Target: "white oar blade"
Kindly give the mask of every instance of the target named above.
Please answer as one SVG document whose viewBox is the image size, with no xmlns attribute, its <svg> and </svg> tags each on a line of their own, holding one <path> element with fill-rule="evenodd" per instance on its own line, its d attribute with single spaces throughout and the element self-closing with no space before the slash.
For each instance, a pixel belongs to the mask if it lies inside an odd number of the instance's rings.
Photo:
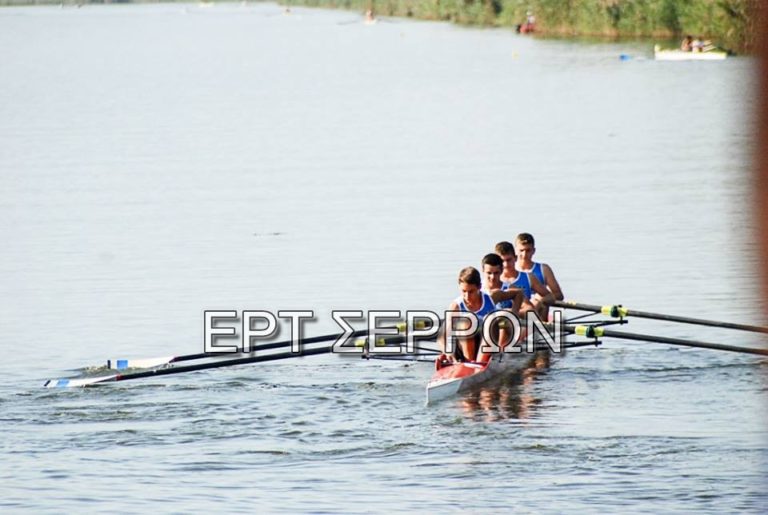
<svg viewBox="0 0 768 515">
<path fill-rule="evenodd" d="M 169 356 L 167 357 L 150 358 L 140 359 L 112 359 L 107 361 L 107 368 L 115 370 L 124 370 L 130 368 L 151 368 L 166 365 L 172 362 L 175 356 Z"/>
<path fill-rule="evenodd" d="M 116 380 L 117 375 L 112 375 L 110 376 L 105 376 L 75 379 L 64 378 L 62 379 L 52 379 L 45 382 L 43 386 L 46 388 L 68 388 L 79 387 Z"/>
</svg>

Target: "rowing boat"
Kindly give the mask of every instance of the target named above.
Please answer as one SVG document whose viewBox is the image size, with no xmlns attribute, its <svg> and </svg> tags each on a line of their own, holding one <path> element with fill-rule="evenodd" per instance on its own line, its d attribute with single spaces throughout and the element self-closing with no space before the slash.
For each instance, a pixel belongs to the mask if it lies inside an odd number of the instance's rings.
<svg viewBox="0 0 768 515">
<path fill-rule="evenodd" d="M 519 353 L 502 353 L 496 354 L 486 363 L 467 362 L 447 364 L 436 370 L 426 387 L 426 404 L 430 404 L 456 395 L 467 391 L 474 387 L 506 373 L 510 373 L 526 367 L 535 358 L 532 354 L 525 352 Z"/>
<path fill-rule="evenodd" d="M 768 348 L 750 347 L 610 330 L 604 326 L 628 323 L 627 318 L 636 317 L 768 334 L 768 327 L 641 311 L 627 308 L 619 304 L 601 305 L 562 301 L 556 303 L 557 307 L 580 310 L 610 317 L 612 320 L 586 320 L 580 315 L 580 325 L 546 323 L 547 331 L 586 338 L 586 340 L 565 341 L 553 347 L 549 341 L 535 342 L 533 349 L 525 345 L 525 350 L 497 354 L 487 363 L 473 363 L 443 364 L 433 375 L 426 388 L 427 404 L 467 391 L 476 386 L 508 373 L 523 369 L 544 352 L 559 354 L 567 348 L 599 346 L 603 337 L 648 343 L 658 343 L 676 346 L 723 351 L 768 357 Z M 110 360 L 109 368 L 121 371 L 107 375 L 94 375 L 47 380 L 43 385 L 48 388 L 62 388 L 81 387 L 111 382 L 134 380 L 224 367 L 259 363 L 327 353 L 338 350 L 337 342 L 350 337 L 371 336 L 370 329 L 262 344 L 236 353 L 242 357 L 223 359 L 220 353 L 207 352 L 160 358 Z M 373 353 L 362 356 L 423 361 L 421 353 L 439 353 L 437 349 L 420 345 L 413 347 L 421 352 L 414 356 L 377 356 Z M 375 340 L 375 346 L 401 345 L 404 335 Z M 202 361 L 194 365 L 176 366 L 181 361 Z M 283 348 L 284 352 L 262 354 L 260 351 Z M 294 346 L 300 348 L 299 352 L 294 352 Z M 326 345 L 314 346 L 325 341 Z M 354 347 L 360 347 L 356 341 Z M 125 369 L 140 369 L 131 371 Z"/>
<path fill-rule="evenodd" d="M 679 50 L 662 50 L 657 44 L 654 49 L 654 56 L 656 60 L 663 61 L 675 61 L 698 60 L 724 60 L 727 56 L 727 52 L 715 50 L 702 52 L 690 52 Z"/>
</svg>

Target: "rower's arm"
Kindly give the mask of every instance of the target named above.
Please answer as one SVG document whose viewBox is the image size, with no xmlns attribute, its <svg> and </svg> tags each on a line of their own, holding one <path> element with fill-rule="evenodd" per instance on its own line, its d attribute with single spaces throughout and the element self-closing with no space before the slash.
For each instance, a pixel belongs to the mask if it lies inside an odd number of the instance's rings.
<svg viewBox="0 0 768 515">
<path fill-rule="evenodd" d="M 541 282 L 537 279 L 535 275 L 529 274 L 530 283 L 533 291 L 542 297 L 542 302 L 552 305 L 555 301 L 555 295 L 547 289 L 547 287 L 541 284 Z"/>
<path fill-rule="evenodd" d="M 564 300 L 564 295 L 558 282 L 550 266 L 546 264 L 542 264 L 546 285 L 553 295 L 555 299 L 560 301 Z"/>
<path fill-rule="evenodd" d="M 436 340 L 438 344 L 441 354 L 446 354 L 446 326 L 445 324 L 449 323 L 449 317 L 447 316 L 439 331 Z M 460 311 L 459 307 L 454 301 L 448 306 L 448 311 Z"/>
<path fill-rule="evenodd" d="M 494 303 L 497 303 L 508 300 L 514 300 L 523 295 L 523 290 L 519 288 L 514 288 L 514 287 L 507 290 L 503 290 L 499 289 L 491 292 L 490 295 Z"/>
</svg>

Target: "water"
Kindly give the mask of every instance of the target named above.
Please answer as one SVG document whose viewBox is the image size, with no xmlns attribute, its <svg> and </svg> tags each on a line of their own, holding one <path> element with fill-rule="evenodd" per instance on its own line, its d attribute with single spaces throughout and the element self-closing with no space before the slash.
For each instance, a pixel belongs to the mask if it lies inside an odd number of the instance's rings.
<svg viewBox="0 0 768 515">
<path fill-rule="evenodd" d="M 331 309 L 443 309 L 456 294 L 455 275 L 503 240 L 525 230 L 537 236 L 537 257 L 553 266 L 568 298 L 593 303 L 621 303 L 639 309 L 753 323 L 760 323 L 749 193 L 753 60 L 739 57 L 720 63 L 658 63 L 648 59 L 618 60 L 621 53 L 650 57 L 650 43 L 587 43 L 535 40 L 504 31 L 467 29 L 445 24 L 390 20 L 366 27 L 357 13 L 294 8 L 289 16 L 274 4 L 174 5 L 7 8 L 0 11 L 0 174 L 0 233 L 5 244 L 0 260 L 3 359 L 0 363 L 0 505 L 4 510 L 46 512 L 98 510 L 185 512 L 193 510 L 316 512 L 467 509 L 480 512 L 647 511 L 766 511 L 765 361 L 755 357 L 611 340 L 506 379 L 504 383 L 428 409 L 422 405 L 429 365 L 323 356 L 65 391 L 42 390 L 42 382 L 112 358 L 194 353 L 202 350 L 203 309 L 313 309 L 319 317 L 310 334 L 335 333 Z M 630 331 L 756 346 L 761 338 L 726 331 L 633 320 Z"/>
</svg>

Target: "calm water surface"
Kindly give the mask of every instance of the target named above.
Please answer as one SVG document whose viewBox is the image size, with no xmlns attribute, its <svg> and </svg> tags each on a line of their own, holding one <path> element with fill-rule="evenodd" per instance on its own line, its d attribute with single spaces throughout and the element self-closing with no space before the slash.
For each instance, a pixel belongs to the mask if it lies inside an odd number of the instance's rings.
<svg viewBox="0 0 768 515">
<path fill-rule="evenodd" d="M 314 309 L 320 319 L 307 330 L 317 335 L 335 331 L 330 309 L 443 309 L 456 294 L 455 277 L 461 267 L 477 263 L 495 242 L 525 230 L 537 236 L 538 258 L 554 266 L 568 298 L 594 303 L 621 303 L 638 309 L 759 323 L 749 185 L 753 60 L 738 57 L 719 63 L 657 63 L 649 59 L 651 43 L 593 44 L 530 39 L 505 31 L 465 29 L 443 24 L 388 19 L 366 27 L 358 13 L 297 9 L 287 16 L 274 4 L 175 5 L 0 9 L 0 235 L 5 243 L 0 259 L 0 349 L 0 507 L 5 511 L 83 511 L 372 512 L 461 509 L 483 512 L 647 511 L 766 512 L 766 361 L 753 357 L 613 340 L 508 378 L 503 384 L 425 409 L 422 399 L 430 366 L 323 356 L 65 391 L 44 390 L 41 383 L 111 359 L 200 352 L 203 309 Z M 630 330 L 735 344 L 760 345 L 755 335 L 632 320 Z"/>
</svg>

